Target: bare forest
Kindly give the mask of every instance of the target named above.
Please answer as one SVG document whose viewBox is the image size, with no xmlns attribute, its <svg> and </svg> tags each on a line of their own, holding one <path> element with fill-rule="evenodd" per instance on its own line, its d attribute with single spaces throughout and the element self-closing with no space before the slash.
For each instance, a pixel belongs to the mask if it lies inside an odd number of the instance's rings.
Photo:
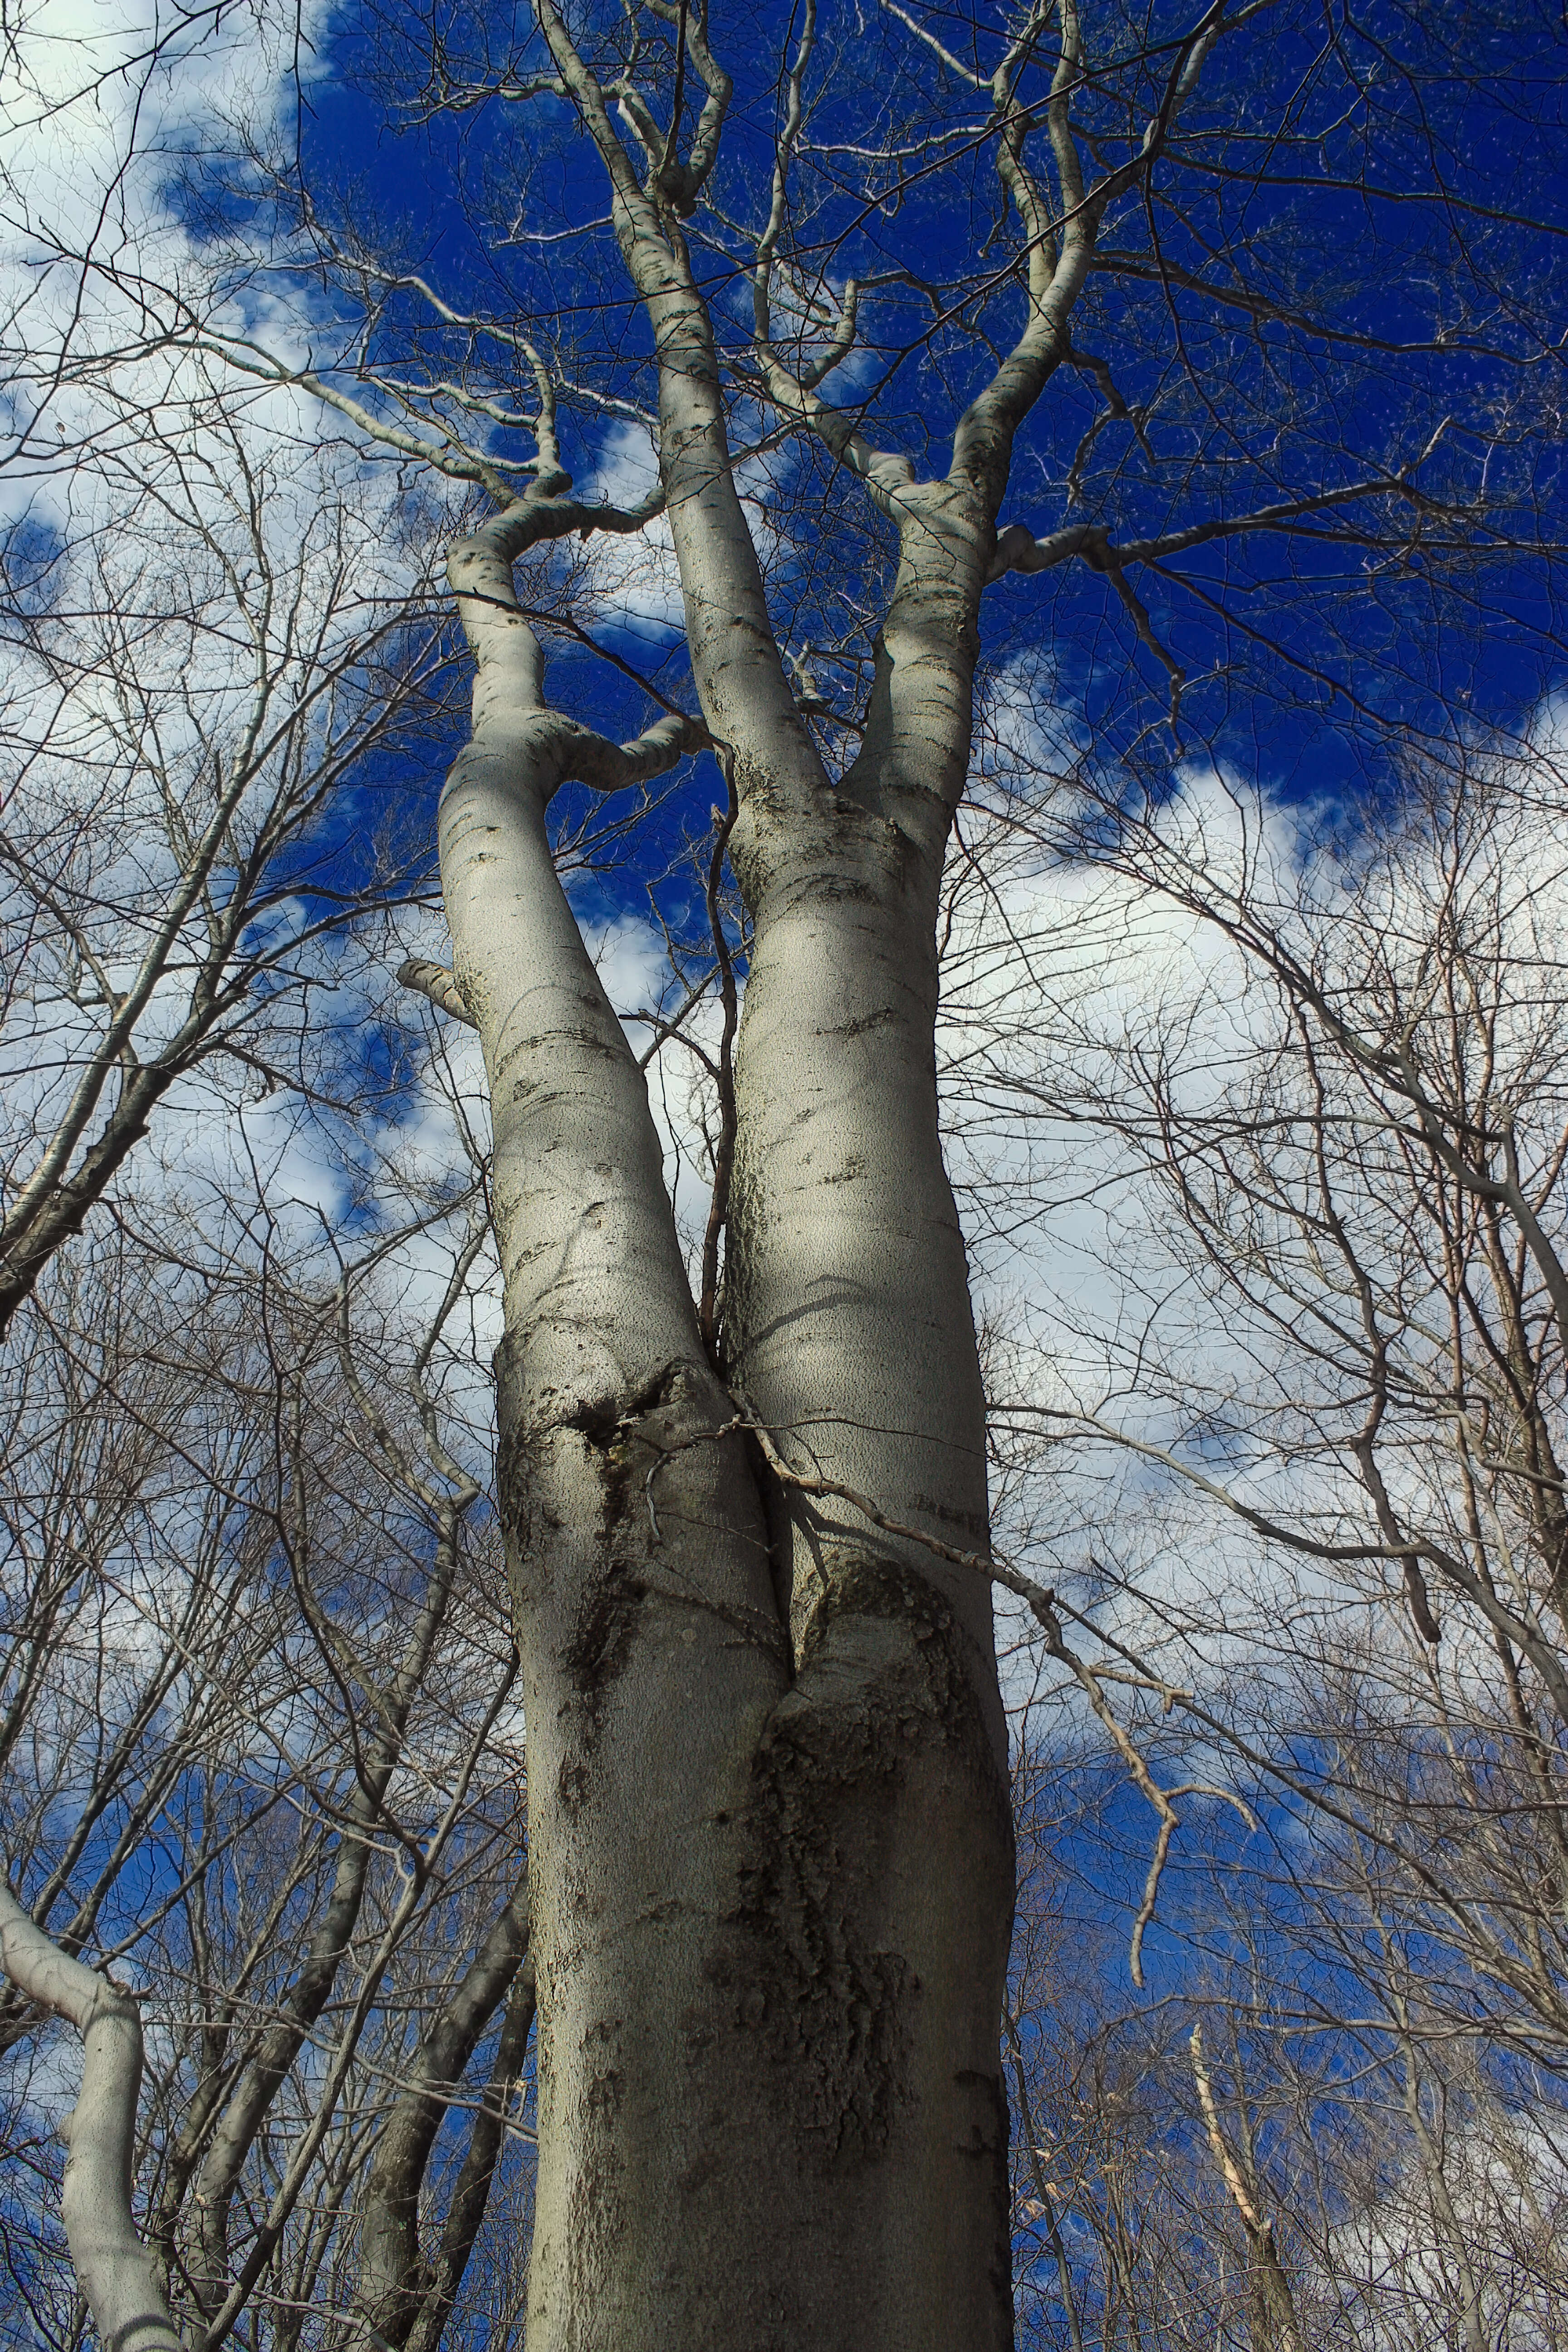
<svg viewBox="0 0 1568 2352">
<path fill-rule="evenodd" d="M 888 0 L 557 0 L 388 9 L 371 0 L 26 0 L 0 13 L 0 2345 L 45 2352 L 1568 2352 L 1568 716 L 1557 589 L 1562 535 L 1563 27 L 1531 4 L 1044 0 L 957 10 Z"/>
</svg>

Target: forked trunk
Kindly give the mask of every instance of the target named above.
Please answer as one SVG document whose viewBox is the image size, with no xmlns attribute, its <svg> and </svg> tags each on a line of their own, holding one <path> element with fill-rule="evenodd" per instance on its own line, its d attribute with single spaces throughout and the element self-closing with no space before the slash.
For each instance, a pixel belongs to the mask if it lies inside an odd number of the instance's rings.
<svg viewBox="0 0 1568 2352">
<path fill-rule="evenodd" d="M 741 1420 L 754 1408 L 785 1462 L 875 1495 L 888 1513 L 972 1546 L 984 1542 L 985 1482 L 981 1400 L 959 1231 L 938 1148 L 932 1065 L 931 860 L 880 818 L 824 803 L 820 836 L 763 879 L 741 1055 L 738 1176 L 729 1265 L 732 1391 L 703 1352 L 643 1084 L 550 865 L 544 808 L 565 772 L 609 783 L 673 756 L 668 737 L 617 751 L 545 711 L 528 633 L 489 605 L 469 623 L 480 660 L 475 732 L 443 799 L 442 866 L 458 977 L 485 1047 L 496 1119 L 495 1214 L 506 1288 L 499 1481 L 513 1583 L 529 1733 L 531 1935 L 539 2001 L 538 2175 L 529 2352 L 978 2352 L 1011 2344 L 1005 2115 L 997 2033 L 1014 1887 L 1005 1754 L 984 1580 L 770 1479 Z"/>
<path fill-rule="evenodd" d="M 795 1674 L 779 1639 L 742 1440 L 688 1441 L 721 1424 L 722 1404 L 689 1360 L 651 1399 L 625 1395 L 626 1423 L 526 1432 L 523 1386 L 509 1365 L 503 1486 L 528 1655 L 531 1865 L 540 1995 L 539 2169 L 529 2323 L 531 2346 L 653 2352 L 653 2348 L 998 2347 L 1011 2342 L 1004 2108 L 994 2036 L 1013 1892 L 1005 1784 L 972 1677 L 968 1639 L 938 1593 L 856 1538 L 835 1539 L 835 1601 L 818 1608 Z M 653 1475 L 659 1535 L 646 1508 Z"/>
</svg>

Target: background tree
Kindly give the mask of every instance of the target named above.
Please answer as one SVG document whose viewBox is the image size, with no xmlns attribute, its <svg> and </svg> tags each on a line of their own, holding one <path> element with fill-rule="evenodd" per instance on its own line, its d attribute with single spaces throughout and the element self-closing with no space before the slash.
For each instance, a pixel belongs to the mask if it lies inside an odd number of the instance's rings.
<svg viewBox="0 0 1568 2352">
<path fill-rule="evenodd" d="M 1184 1991 L 1212 2007 L 1232 2042 L 1235 2116 L 1259 2096 L 1274 2110 L 1271 2203 L 1328 2336 L 1376 2297 L 1380 2326 L 1482 2347 L 1550 2321 L 1560 2255 L 1562 1674 L 1557 1583 L 1563 1347 L 1554 1289 L 1561 1243 L 1562 849 L 1555 741 L 1531 758 L 1474 760 L 1465 781 L 1414 785 L 1398 821 L 1331 854 L 1286 814 L 1216 790 L 1122 842 L 1132 883 L 1079 880 L 1079 926 L 1036 935 L 1048 995 L 969 1008 L 960 1084 L 998 1104 L 1014 1087 L 1064 1125 L 1037 1128 L 1037 1147 L 1082 1189 L 1097 1164 L 1110 1280 L 1051 1315 L 1048 1357 L 1017 1323 L 994 1385 L 994 1424 L 1018 1497 L 1039 1496 L 1018 1553 L 1054 1584 L 1090 1672 L 1107 1669 L 1126 1731 L 1167 1785 L 1201 1776 L 1250 1800 L 1263 1828 L 1229 1854 L 1182 1805 L 1197 1886 L 1172 1896 L 1171 1921 L 1206 1954 Z M 1242 2196 L 1268 2178 L 1212 2091 L 1199 2119 L 1235 2153 Z"/>
</svg>

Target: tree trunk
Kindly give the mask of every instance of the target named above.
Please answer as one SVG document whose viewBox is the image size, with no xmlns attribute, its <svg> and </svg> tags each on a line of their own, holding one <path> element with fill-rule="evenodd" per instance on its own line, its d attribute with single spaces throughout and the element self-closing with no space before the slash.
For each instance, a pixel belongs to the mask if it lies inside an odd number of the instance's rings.
<svg viewBox="0 0 1568 2352">
<path fill-rule="evenodd" d="M 59 2127 L 68 2151 L 61 2195 L 61 2213 L 73 2268 L 106 2352 L 182 2352 L 181 2341 L 162 2291 L 158 2263 L 136 2230 L 132 2203 L 138 2099 L 143 2054 L 140 2013 L 134 1998 L 52 1944 L 0 1880 L 0 1965 L 26 1997 L 76 2025 L 83 2044 L 79 2098 Z"/>
<path fill-rule="evenodd" d="M 529 1732 L 531 1934 L 539 1998 L 538 2185 L 529 2315 L 530 2352 L 998 2347 L 1012 2342 L 1000 2015 L 1014 1885 L 1005 1748 L 984 1580 L 795 1496 L 764 1495 L 735 1402 L 704 1354 L 643 1083 L 552 867 L 544 811 L 566 774 L 608 788 L 668 763 L 678 747 L 668 724 L 621 751 L 544 709 L 538 647 L 509 601 L 510 540 L 499 525 L 453 561 L 479 665 L 473 737 L 443 796 L 441 863 L 458 982 L 481 1034 L 495 1108 L 494 1212 L 507 1297 L 499 1377 L 500 1507 L 508 1538 Z M 980 1392 L 959 1232 L 938 1149 L 932 1058 L 931 854 L 879 817 L 828 804 L 763 887 L 740 1066 L 736 1212 L 729 1261 L 736 1367 L 784 1455 L 856 1477 L 908 1522 L 984 1544 L 986 1493 Z"/>
</svg>

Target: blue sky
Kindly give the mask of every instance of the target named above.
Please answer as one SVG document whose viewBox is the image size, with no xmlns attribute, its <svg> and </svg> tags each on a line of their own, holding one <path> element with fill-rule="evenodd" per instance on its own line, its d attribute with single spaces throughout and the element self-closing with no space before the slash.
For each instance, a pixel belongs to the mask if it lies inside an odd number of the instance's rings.
<svg viewBox="0 0 1568 2352">
<path fill-rule="evenodd" d="M 1359 18 L 1283 3 L 1246 33 L 1157 179 L 1153 213 L 1129 200 L 1105 232 L 1125 271 L 1090 283 L 1079 364 L 1058 374 L 1019 442 L 1005 515 L 1043 534 L 1070 518 L 1102 520 L 1119 542 L 1355 480 L 1408 478 L 1432 503 L 1369 499 L 1361 538 L 1268 535 L 1192 551 L 1165 576 L 1137 572 L 1155 639 L 1188 672 L 1179 731 L 1169 726 L 1169 679 L 1103 575 L 1078 563 L 996 585 L 984 605 L 984 791 L 1051 781 L 1075 761 L 1109 800 L 1144 790 L 1200 812 L 1259 793 L 1321 843 L 1397 798 L 1410 761 L 1531 728 L 1563 677 L 1553 566 L 1561 533 L 1562 53 L 1545 11 L 1375 8 Z M 254 342 L 392 408 L 355 379 L 357 261 L 310 273 L 289 213 L 296 160 L 321 221 L 367 261 L 420 274 L 454 307 L 529 332 L 583 397 L 563 397 L 563 437 L 581 487 L 629 494 L 647 467 L 647 338 L 604 231 L 602 178 L 559 102 L 486 105 L 419 120 L 429 20 L 369 9 L 319 11 L 296 107 L 287 45 L 192 68 L 132 192 L 145 265 L 166 280 L 221 263 Z M 866 305 L 866 346 L 827 387 L 920 463 L 942 464 L 954 413 L 1019 315 L 973 68 L 997 55 L 997 19 L 848 3 L 826 13 L 795 225 L 801 284 L 836 303 L 848 270 L 887 281 Z M 479 1084 L 468 1043 L 395 1018 L 366 1030 L 380 940 L 363 938 L 321 978 L 341 1025 L 332 1074 L 352 1090 L 361 1047 L 366 1098 L 303 1135 L 271 1096 L 246 1114 L 295 1242 L 359 1180 L 364 1226 L 382 1213 L 378 1153 L 431 1171 L 458 1162 L 458 1114 Z M 803 439 L 752 460 L 746 482 L 784 637 L 838 712 L 853 719 L 886 578 L 887 541 L 856 486 Z M 1026 1306 L 1060 1361 L 1102 1345 L 1119 1301 L 1093 1284 L 1151 1241 L 1150 1206 L 1114 1207 L 1076 1144 L 1047 1135 L 1031 1164 L 1047 1215 L 982 1268 L 993 1299 Z M 656 528 L 629 568 L 589 551 L 541 569 L 536 593 L 591 632 L 615 661 L 554 636 L 552 690 L 607 731 L 630 732 L 650 709 L 625 664 L 689 706 L 683 646 Z M 764 7 L 722 24 L 738 88 L 713 218 L 692 226 L 735 376 L 737 441 L 768 433 L 747 368 L 745 262 L 779 102 L 777 51 L 793 20 Z M 706 830 L 717 779 L 697 762 L 596 877 L 574 885 L 626 1010 L 662 983 L 647 894 L 684 924 L 695 901 L 679 847 Z M 338 797 L 286 877 L 305 904 L 331 871 L 358 879 L 384 818 L 426 843 L 444 761 L 461 729 L 461 654 L 454 644 L 453 702 Z M 393 291 L 365 348 L 369 367 L 412 387 L 428 365 L 503 405 L 531 388 L 500 339 L 432 332 L 421 296 Z M 1173 7 L 1147 21 L 1110 10 L 1096 26 L 1118 71 L 1083 97 L 1084 125 L 1113 159 L 1146 116 L 1169 40 L 1194 18 Z M 1114 1775 L 1116 1794 L 1070 1824 L 1089 1905 L 1135 1900 L 1153 1823 Z M 1173 1580 L 1204 1541 L 1204 1573 L 1245 1597 L 1244 1561 L 1147 1481 L 1116 1499 Z M 1177 928 L 1125 951 L 1131 1003 L 1228 1002 L 1223 974 Z M 450 509 L 404 467 L 405 497 L 377 505 L 387 578 L 450 528 Z M 1231 1810 L 1195 1801 L 1171 1874 L 1169 1920 L 1241 1839 Z M 58 219 L 72 188 L 90 213 L 100 151 L 43 127 L 38 219 Z M 1005 912 L 1033 952 L 1065 929 L 1082 877 L 1042 886 L 1037 869 L 1008 880 Z M 230 1178 L 228 1108 L 182 1097 L 167 1161 L 185 1181 L 205 1153 Z M 285 179 L 278 209 L 264 202 L 223 113 L 244 103 Z M 62 474 L 8 477 L 40 532 L 63 530 Z M 256 432 L 304 446 L 322 411 L 293 394 L 257 415 Z M 337 425 L 345 478 L 390 486 L 398 468 Z M 1160 1929 L 1150 1939 L 1152 2000 L 1179 1984 L 1189 1947 Z M 853 148 L 908 150 L 896 204 Z M 495 14 L 494 44 L 530 68 L 526 18 Z M 408 909 L 401 944 L 441 951 L 439 915 Z M 692 1134 L 679 1072 L 660 1104 L 668 1135 Z M 121 89 L 97 110 L 109 146 L 130 136 Z M 409 1258 L 411 1313 L 443 1271 Z M 521 436 L 473 427 L 493 455 L 527 454 Z M 1094 1504 L 1064 1502 L 1064 1559 Z M 1131 936 L 1121 902 L 1102 907 L 1102 941 Z M 1109 1785 L 1097 1748 L 1084 1772 L 1089 1801 Z"/>
<path fill-rule="evenodd" d="M 1182 750 L 1217 753 L 1270 789 L 1320 801 L 1389 791 L 1391 764 L 1472 728 L 1515 727 L 1558 680 L 1560 656 L 1547 553 L 1561 534 L 1557 328 L 1565 228 L 1559 173 L 1562 65 L 1546 13 L 1382 8 L 1354 21 L 1281 5 L 1221 51 L 1147 209 L 1129 201 L 1101 238 L 1130 268 L 1092 278 L 1074 331 L 1142 419 L 1146 444 L 1105 411 L 1092 370 L 1061 371 L 1018 445 L 1008 513 L 1042 533 L 1074 515 L 1104 520 L 1120 541 L 1400 471 L 1451 512 L 1422 518 L 1431 551 L 1394 528 L 1388 503 L 1352 510 L 1373 547 L 1316 527 L 1192 551 L 1164 577 L 1139 574 L 1158 637 L 1186 671 Z M 325 23 L 301 114 L 303 171 L 319 209 L 466 310 L 527 326 L 601 395 L 647 402 L 647 340 L 606 230 L 563 235 L 605 214 L 602 171 L 556 100 L 418 117 L 429 44 L 422 19 L 391 39 L 374 9 Z M 807 131 L 821 151 L 846 141 L 909 150 L 899 204 L 868 205 L 879 181 L 857 160 L 819 152 L 798 168 L 794 237 L 806 281 L 904 275 L 866 305 L 866 349 L 829 383 L 920 464 L 945 464 L 946 433 L 986 360 L 972 325 L 1002 338 L 1016 321 L 984 130 L 988 100 L 934 52 L 987 69 L 1000 54 L 998 12 L 858 10 L 824 15 Z M 1058 684 L 1102 745 L 1155 778 L 1171 739 L 1145 736 L 1167 686 L 1103 581 L 1079 564 L 990 591 L 984 623 L 988 659 L 1048 644 Z M 879 578 L 876 533 L 815 452 L 794 446 L 773 469 L 792 544 L 777 572 L 778 617 L 792 644 L 841 636 L 849 625 L 846 590 L 871 614 Z M 723 339 L 744 363 L 746 222 L 760 220 L 760 182 L 777 111 L 777 55 L 792 19 L 763 8 L 723 26 L 738 84 L 715 193 L 722 220 L 692 225 Z M 1174 9 L 1141 21 L 1107 10 L 1090 26 L 1103 58 L 1151 52 L 1083 94 L 1084 128 L 1119 149 L 1187 17 Z M 538 70 L 540 44 L 508 11 L 443 25 L 452 44 Z M 429 318 L 416 295 L 389 300 L 374 347 L 383 363 L 408 368 Z M 668 688 L 680 667 L 678 643 L 608 612 L 599 625 Z M 568 462 L 591 480 L 614 427 L 580 407 L 565 415 Z M 562 691 L 614 702 L 615 681 L 559 656 Z M 1063 494 L 1074 451 L 1099 415 L 1076 503 Z M 991 278 L 987 300 L 932 325 L 932 299 L 950 306 Z M 1163 268 L 1235 297 L 1154 282 Z M 466 337 L 447 338 L 443 364 L 468 353 Z M 506 379 L 496 345 L 472 355 Z M 742 401 L 741 433 L 764 421 Z"/>
</svg>

